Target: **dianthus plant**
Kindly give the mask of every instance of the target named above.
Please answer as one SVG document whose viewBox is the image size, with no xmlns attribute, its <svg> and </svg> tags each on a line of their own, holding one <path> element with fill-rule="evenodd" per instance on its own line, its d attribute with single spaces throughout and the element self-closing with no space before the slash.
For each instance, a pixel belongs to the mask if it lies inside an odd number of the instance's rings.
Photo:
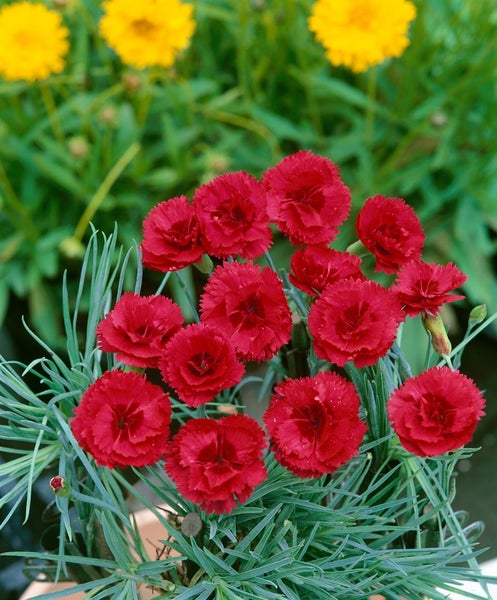
<svg viewBox="0 0 497 600">
<path fill-rule="evenodd" d="M 197 188 L 191 199 L 181 195 L 158 203 L 144 218 L 141 244 L 123 256 L 115 246 L 116 235 L 95 233 L 89 242 L 76 298 L 70 297 L 65 285 L 62 311 L 67 339 L 67 356 L 61 358 L 39 339 L 44 356 L 25 366 L 5 359 L 0 366 L 3 449 L 14 457 L 2 465 L 3 505 L 11 508 L 4 522 L 18 509 L 30 513 L 32 488 L 37 479 L 49 478 L 54 495 L 50 527 L 57 529 L 49 549 L 22 553 L 30 561 L 29 572 L 57 580 L 70 579 L 91 598 L 138 598 L 145 588 L 152 597 L 176 599 L 309 599 L 362 600 L 378 595 L 390 599 L 427 597 L 440 600 L 466 580 L 481 581 L 481 598 L 489 597 L 477 566 L 479 525 L 465 523 L 465 514 L 453 511 L 456 461 L 473 453 L 466 448 L 484 411 L 484 398 L 476 383 L 460 370 L 461 349 L 490 322 L 482 306 L 472 309 L 463 341 L 452 350 L 442 316 L 449 302 L 460 301 L 466 277 L 453 263 L 442 265 L 423 261 L 425 232 L 413 208 L 402 199 L 377 195 L 366 199 L 354 218 L 356 239 L 341 247 L 340 228 L 351 216 L 351 194 L 331 159 L 301 150 L 267 169 L 259 179 L 245 172 L 226 173 Z M 168 534 L 156 539 L 141 539 L 129 499 L 151 512 Z M 426 355 L 425 367 L 414 372 L 405 356 L 404 324 L 415 319 L 424 338 L 411 336 L 410 354 Z M 62 597 L 53 591 L 42 598 Z"/>
</svg>

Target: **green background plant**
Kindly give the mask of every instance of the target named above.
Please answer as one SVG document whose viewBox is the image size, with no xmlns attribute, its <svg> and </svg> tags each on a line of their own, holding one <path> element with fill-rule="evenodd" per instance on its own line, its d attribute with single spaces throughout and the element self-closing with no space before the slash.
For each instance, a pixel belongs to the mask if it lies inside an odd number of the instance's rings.
<svg viewBox="0 0 497 600">
<path fill-rule="evenodd" d="M 416 208 L 428 234 L 426 260 L 453 261 L 469 275 L 465 291 L 473 303 L 487 303 L 492 311 L 497 308 L 496 255 L 497 209 L 497 123 L 496 119 L 497 13 L 493 1 L 435 0 L 417 3 L 418 15 L 411 28 L 411 44 L 403 56 L 358 75 L 329 65 L 321 48 L 306 27 L 311 0 L 194 0 L 197 28 L 189 48 L 171 70 L 135 71 L 123 65 L 97 34 L 101 3 L 95 0 L 69 0 L 62 13 L 71 33 L 71 49 L 65 73 L 40 84 L 0 82 L 0 323 L 22 298 L 30 324 L 56 345 L 61 343 L 61 324 L 58 312 L 60 275 L 67 269 L 69 281 L 76 277 L 92 221 L 96 228 L 109 232 L 118 221 L 120 238 L 126 245 L 141 238 L 141 220 L 157 202 L 182 193 L 190 194 L 197 185 L 226 170 L 244 169 L 257 176 L 284 155 L 303 147 L 331 157 L 340 167 L 345 181 L 352 189 L 355 211 L 370 194 L 402 196 Z"/>
</svg>

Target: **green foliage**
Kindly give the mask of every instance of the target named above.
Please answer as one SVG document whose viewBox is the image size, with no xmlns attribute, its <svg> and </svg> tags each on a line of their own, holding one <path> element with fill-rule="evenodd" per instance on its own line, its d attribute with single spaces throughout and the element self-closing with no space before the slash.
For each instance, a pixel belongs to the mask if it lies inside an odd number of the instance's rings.
<svg viewBox="0 0 497 600">
<path fill-rule="evenodd" d="M 315 480 L 295 478 L 269 455 L 266 460 L 269 475 L 246 502 L 228 515 L 207 515 L 180 495 L 159 465 L 142 469 L 112 470 L 97 466 L 74 439 L 68 421 L 83 391 L 106 369 L 115 366 L 112 355 L 107 365 L 96 346 L 95 328 L 105 311 L 123 291 L 131 257 L 117 249 L 117 231 L 105 239 L 97 231 L 89 240 L 74 302 L 64 285 L 63 306 L 67 362 L 37 337 L 44 355 L 28 365 L 4 361 L 0 363 L 0 449 L 10 458 L 0 465 L 0 487 L 9 486 L 0 499 L 0 508 L 13 505 L 2 525 L 23 505 L 29 517 L 32 485 L 44 473 L 63 476 L 70 491 L 69 497 L 55 496 L 54 520 L 57 542 L 45 552 L 17 552 L 28 561 L 26 572 L 34 577 L 41 572 L 54 581 L 68 579 L 79 582 L 70 591 L 86 591 L 92 599 L 137 598 L 139 585 L 151 586 L 164 600 L 237 600 L 241 599 L 308 600 L 325 597 L 336 600 L 362 600 L 379 591 L 389 600 L 426 596 L 434 600 L 442 600 L 463 581 L 482 580 L 482 595 L 467 597 L 488 598 L 484 591 L 485 579 L 479 575 L 476 559 L 481 552 L 475 545 L 481 524 L 467 524 L 465 513 L 452 510 L 455 488 L 454 468 L 458 460 L 469 457 L 473 451 L 466 449 L 426 460 L 411 455 L 400 447 L 386 421 L 385 406 L 392 389 L 409 376 L 410 368 L 399 346 L 377 365 L 363 369 L 348 368 L 358 391 L 369 428 L 368 438 L 357 457 L 331 475 Z M 154 514 L 169 534 L 167 539 L 152 540 L 160 551 L 155 561 L 149 558 L 128 504 L 130 497 Z M 497 317 L 486 319 L 481 310 L 476 310 L 469 324 L 467 338 L 451 355 L 454 361 L 470 338 Z M 191 535 L 182 528 L 181 519 L 195 512 L 201 521 L 201 531 Z M 181 422 L 189 409 L 175 402 L 175 417 Z M 63 598 L 68 590 L 40 595 L 40 600 Z M 89 298 L 87 317 L 81 317 L 81 303 L 86 294 Z M 168 509 L 155 505 L 146 489 L 167 504 Z M 142 276 L 138 270 L 133 287 L 139 292 Z"/>
<path fill-rule="evenodd" d="M 31 324 L 57 347 L 62 334 L 55 306 L 59 304 L 57 277 L 64 269 L 76 276 L 89 234 L 89 222 L 107 232 L 118 222 L 121 241 L 126 245 L 141 239 L 141 220 L 156 202 L 184 192 L 226 170 L 244 169 L 256 175 L 288 153 L 304 147 L 329 156 L 341 167 L 345 182 L 352 188 L 356 209 L 367 196 L 379 193 L 404 197 L 416 210 L 426 227 L 430 250 L 425 259 L 440 262 L 452 260 L 469 275 L 466 291 L 471 300 L 496 310 L 497 286 L 495 271 L 497 216 L 497 134 L 494 113 L 497 32 L 495 6 L 491 0 L 476 3 L 459 0 L 417 1 L 418 14 L 411 31 L 411 44 L 403 56 L 358 75 L 330 66 L 306 25 L 312 0 L 241 1 L 235 0 L 194 0 L 197 29 L 188 49 L 171 70 L 135 71 L 122 64 L 99 36 L 100 1 L 82 0 L 70 2 L 62 15 L 71 32 L 71 50 L 65 72 L 38 85 L 0 82 L 0 323 L 13 296 L 28 298 Z"/>
</svg>

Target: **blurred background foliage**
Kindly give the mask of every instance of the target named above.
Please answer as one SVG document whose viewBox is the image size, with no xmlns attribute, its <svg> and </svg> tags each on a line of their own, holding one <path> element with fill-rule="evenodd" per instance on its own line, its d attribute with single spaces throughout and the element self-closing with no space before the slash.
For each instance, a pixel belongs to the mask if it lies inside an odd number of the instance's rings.
<svg viewBox="0 0 497 600">
<path fill-rule="evenodd" d="M 61 12 L 71 35 L 71 49 L 64 72 L 38 84 L 0 82 L 0 322 L 19 324 L 9 317 L 21 311 L 39 334 L 54 346 L 60 345 L 60 291 L 62 272 L 67 271 L 69 281 L 79 273 L 83 249 L 93 226 L 110 233 L 118 222 L 121 242 L 126 246 L 141 241 L 141 221 L 155 203 L 180 194 L 191 195 L 196 186 L 225 171 L 243 169 L 257 176 L 285 155 L 304 147 L 328 156 L 339 165 L 357 210 L 369 195 L 401 196 L 417 210 L 427 233 L 425 261 L 454 262 L 469 275 L 465 291 L 472 305 L 486 302 L 491 312 L 497 310 L 497 99 L 497 10 L 494 0 L 432 0 L 415 2 L 418 12 L 410 33 L 411 43 L 401 58 L 393 59 L 360 74 L 331 66 L 307 26 L 312 0 L 193 0 L 197 27 L 189 47 L 171 69 L 135 70 L 123 64 L 97 33 L 102 3 L 96 0 L 46 0 L 45 5 Z M 354 231 L 343 231 L 351 242 Z"/>
</svg>

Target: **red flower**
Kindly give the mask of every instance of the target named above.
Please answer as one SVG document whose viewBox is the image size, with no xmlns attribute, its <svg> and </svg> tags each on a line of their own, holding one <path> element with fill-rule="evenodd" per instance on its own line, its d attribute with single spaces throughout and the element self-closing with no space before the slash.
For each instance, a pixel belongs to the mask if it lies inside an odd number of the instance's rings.
<svg viewBox="0 0 497 600">
<path fill-rule="evenodd" d="M 373 281 L 347 279 L 328 286 L 310 309 L 308 320 L 309 329 L 313 339 L 313 345 L 317 356 L 341 366 L 352 359 L 358 368 L 374 364 L 378 359 L 386 354 L 394 342 L 399 324 L 404 316 L 395 294 Z"/>
<path fill-rule="evenodd" d="M 398 297 L 406 313 L 412 317 L 424 311 L 431 316 L 436 316 L 439 312 L 439 308 L 446 303 L 464 299 L 463 295 L 454 295 L 448 294 L 463 284 L 468 277 L 453 264 L 449 263 L 445 266 L 413 260 L 403 266 L 397 275 L 396 283 L 390 288 Z"/>
<path fill-rule="evenodd" d="M 204 252 L 199 224 L 193 207 L 185 196 L 179 196 L 158 204 L 149 212 L 143 223 L 142 259 L 145 267 L 164 272 L 179 270 L 198 261 Z"/>
<path fill-rule="evenodd" d="M 128 365 L 139 367 L 157 367 L 157 362 L 162 353 L 165 344 L 175 332 L 180 329 L 184 320 L 180 307 L 166 297 L 158 295 L 142 297 L 134 293 L 124 293 L 114 307 L 98 325 L 96 333 L 99 348 L 104 351 L 116 353 L 117 359 Z"/>
<path fill-rule="evenodd" d="M 289 277 L 292 284 L 312 296 L 317 296 L 330 284 L 350 277 L 354 279 L 366 279 L 360 268 L 361 261 L 359 257 L 347 252 L 341 252 L 330 248 L 324 245 L 310 245 L 295 251 L 291 258 L 291 270 Z"/>
<path fill-rule="evenodd" d="M 350 212 L 351 202 L 350 191 L 341 180 L 338 168 L 332 161 L 325 157 L 316 155 L 309 151 L 302 150 L 285 158 L 263 174 L 262 182 L 267 191 L 268 213 L 270 218 L 284 234 L 288 236 L 292 244 L 307 244 L 328 243 L 336 237 L 339 227 L 345 220 Z"/>
<path fill-rule="evenodd" d="M 283 290 L 282 282 L 269 267 L 260 268 L 251 262 L 245 263 L 226 263 L 216 268 L 205 286 L 200 302 L 201 308 L 201 320 L 225 334 L 235 346 L 238 356 L 245 360 L 261 361 L 271 358 L 290 338 L 292 325 L 291 312 Z"/>
<path fill-rule="evenodd" d="M 169 397 L 161 388 L 147 381 L 145 377 L 135 372 L 126 372 L 116 370 L 105 373 L 85 391 L 71 421 L 72 432 L 81 447 L 92 455 L 98 464 L 112 468 L 119 467 L 152 465 L 163 457 L 167 446 L 171 416 L 171 407 Z"/>
<path fill-rule="evenodd" d="M 262 186 L 255 178 L 243 171 L 220 175 L 208 183 L 199 187 L 194 196 L 194 203 L 202 232 L 204 236 L 204 242 L 207 253 L 222 258 L 238 255 L 244 258 L 255 258 L 263 254 L 270 247 L 272 235 L 266 210 L 266 197 Z"/>
<path fill-rule="evenodd" d="M 204 323 L 190 325 L 176 333 L 167 345 L 159 365 L 163 378 L 177 393 L 181 400 L 191 406 L 196 407 L 213 399 L 220 391 L 240 382 L 244 372 L 244 365 L 237 361 L 235 350 L 227 338 L 215 329 Z"/>
<path fill-rule="evenodd" d="M 401 265 L 405 264 L 411 260 L 420 258 L 425 238 L 421 223 L 412 208 L 399 198 L 389 198 L 379 195 L 367 199 L 357 217 L 356 224 L 356 231 L 359 238 L 364 245 L 376 258 L 376 264 L 375 271 L 383 271 L 387 273 L 395 273 Z"/>
<path fill-rule="evenodd" d="M 485 402 L 483 396 L 472 380 L 457 370 L 452 370 L 448 367 L 433 367 L 414 377 L 410 378 L 399 388 L 393 392 L 388 401 L 388 414 L 393 428 L 397 434 L 403 447 L 418 456 L 435 456 L 460 448 L 470 441 L 479 420 L 484 413 Z"/>
<path fill-rule="evenodd" d="M 318 477 L 334 471 L 355 455 L 364 436 L 367 426 L 359 417 L 360 400 L 354 385 L 336 373 L 327 371 L 318 373 L 315 377 L 307 377 L 299 379 L 286 379 L 276 387 L 269 406 L 264 415 L 264 422 L 271 438 L 271 449 L 280 463 L 301 478 Z"/>
<path fill-rule="evenodd" d="M 175 482 L 178 490 L 185 498 L 200 505 L 201 509 L 209 513 L 230 513 L 236 506 L 236 501 L 243 503 L 248 499 L 257 485 L 264 481 L 267 475 L 264 463 L 261 457 L 266 445 L 264 433 L 255 420 L 245 415 L 231 415 L 217 420 L 209 418 L 200 418 L 187 421 L 170 443 L 167 451 L 165 468 L 167 473 Z"/>
</svg>

